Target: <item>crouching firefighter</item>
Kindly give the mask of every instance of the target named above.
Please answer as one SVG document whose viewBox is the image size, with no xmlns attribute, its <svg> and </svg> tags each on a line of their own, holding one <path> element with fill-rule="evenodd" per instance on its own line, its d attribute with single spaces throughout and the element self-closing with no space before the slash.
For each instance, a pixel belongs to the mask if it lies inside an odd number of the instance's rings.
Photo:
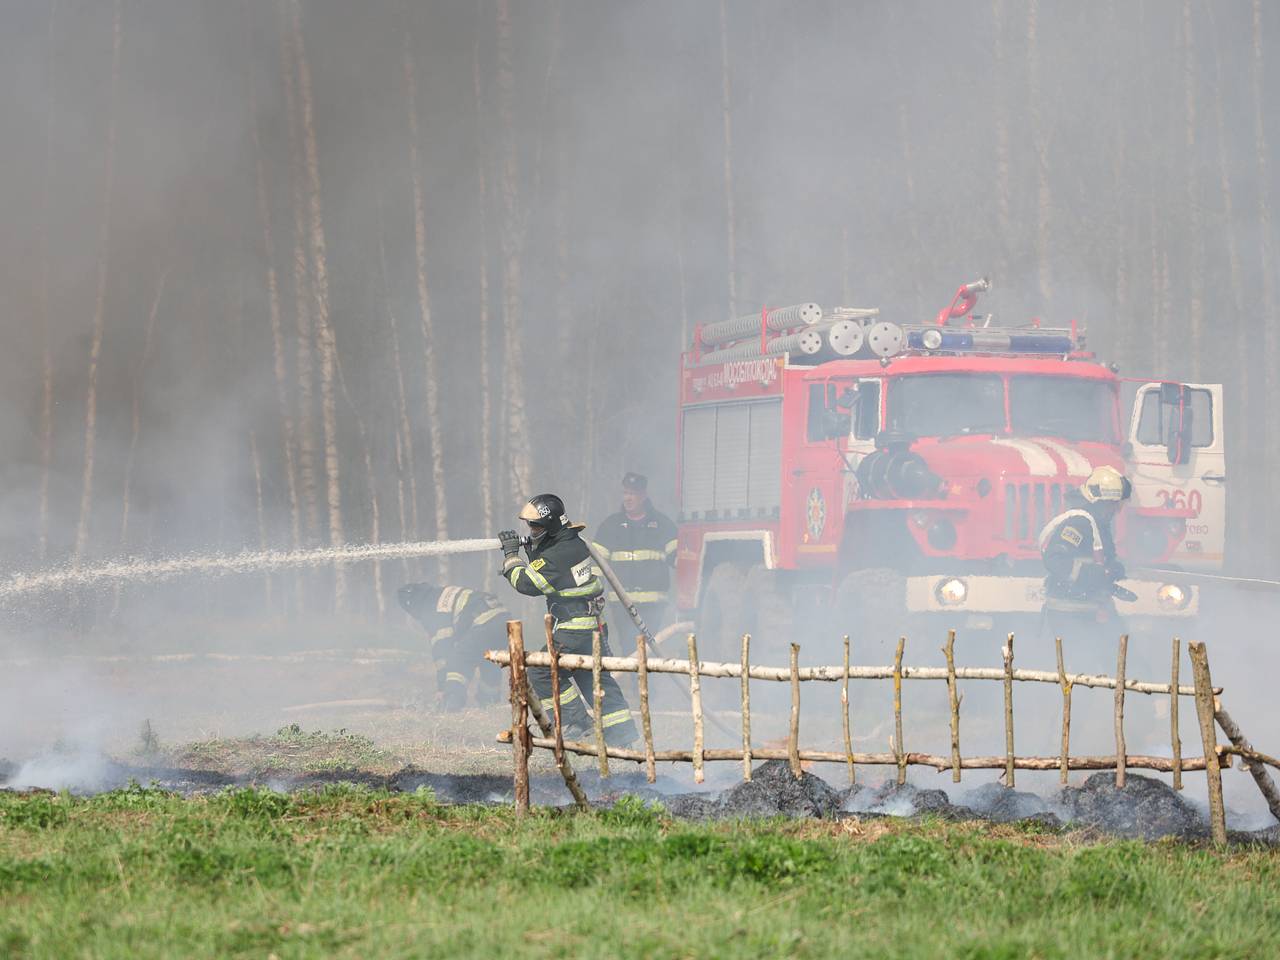
<svg viewBox="0 0 1280 960">
<path fill-rule="evenodd" d="M 1135 595 L 1116 583 L 1125 577 L 1124 567 L 1117 558 L 1112 526 L 1115 516 L 1132 492 L 1130 481 L 1114 467 L 1104 466 L 1094 470 L 1078 491 L 1069 491 L 1064 499 L 1066 509 L 1047 524 L 1040 535 L 1039 544 L 1046 569 L 1044 613 L 1047 627 L 1051 634 L 1069 640 L 1086 640 L 1106 632 L 1123 632 L 1114 599 L 1133 599 Z"/>
<path fill-rule="evenodd" d="M 510 616 L 496 596 L 458 586 L 438 586 L 426 582 L 405 584 L 398 589 L 397 598 L 402 608 L 429 633 L 432 655 L 437 664 L 436 689 L 440 692 L 445 710 L 459 710 L 466 706 L 469 686 L 475 667 L 483 662 L 483 654 L 486 649 L 501 649 L 506 643 L 506 621 Z M 484 706 L 499 701 L 499 684 L 494 670 L 480 670 L 480 684 L 477 691 L 477 705 Z"/>
<path fill-rule="evenodd" d="M 518 516 L 528 524 L 530 536 L 525 546 L 528 560 L 520 558 L 521 537 L 514 531 L 501 531 L 498 536 L 504 553 L 503 576 L 522 594 L 545 597 L 547 609 L 554 619 L 554 639 L 558 652 L 591 656 L 593 631 L 600 631 L 603 656 L 610 656 L 607 628 L 601 616 L 604 604 L 604 587 L 599 577 L 593 572 L 591 555 L 578 533 L 582 525 L 568 523 L 564 503 L 555 495 L 541 494 L 530 499 Z M 601 720 L 606 742 L 612 746 L 626 746 L 634 742 L 638 736 L 631 712 L 618 684 L 609 673 L 601 675 L 603 701 Z M 583 696 L 592 690 L 590 670 L 571 672 L 572 683 L 562 685 L 560 700 L 563 729 L 568 739 L 587 739 L 592 727 Z M 527 677 L 549 716 L 554 706 L 549 668 L 529 667 Z"/>
</svg>

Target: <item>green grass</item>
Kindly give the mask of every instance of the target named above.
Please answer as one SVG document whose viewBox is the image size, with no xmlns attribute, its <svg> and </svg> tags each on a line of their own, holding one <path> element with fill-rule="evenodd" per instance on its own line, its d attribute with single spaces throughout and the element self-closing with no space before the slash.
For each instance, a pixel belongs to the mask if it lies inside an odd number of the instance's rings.
<svg viewBox="0 0 1280 960">
<path fill-rule="evenodd" d="M 1171 843 L 1087 842 L 1079 836 L 1025 828 L 875 821 L 690 824 L 671 821 L 633 802 L 587 817 L 540 811 L 519 824 L 508 809 L 439 806 L 430 794 L 399 795 L 339 787 L 293 796 L 244 789 L 191 800 L 137 787 L 88 799 L 0 794 L 0 957 L 390 956 L 703 957 L 1259 957 L 1280 955 L 1280 854 L 1262 850 L 1215 851 Z"/>
</svg>

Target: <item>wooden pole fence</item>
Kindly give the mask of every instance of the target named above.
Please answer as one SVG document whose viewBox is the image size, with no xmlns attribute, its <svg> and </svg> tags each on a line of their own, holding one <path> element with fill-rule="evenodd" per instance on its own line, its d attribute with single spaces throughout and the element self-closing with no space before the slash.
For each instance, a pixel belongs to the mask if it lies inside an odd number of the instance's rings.
<svg viewBox="0 0 1280 960">
<path fill-rule="evenodd" d="M 798 668 L 799 681 L 842 682 L 843 665 Z M 698 668 L 702 678 L 741 678 L 742 670 L 740 663 L 723 663 L 703 661 Z M 649 658 L 647 664 L 648 673 L 689 675 L 688 660 L 664 658 Z M 963 680 L 1004 680 L 1004 668 L 956 667 L 956 678 Z M 902 666 L 902 680 L 947 680 L 947 668 Z M 850 678 L 855 680 L 892 679 L 895 673 L 891 666 L 850 666 Z M 790 669 L 751 665 L 749 669 L 750 679 L 790 683 Z M 1113 689 L 1116 684 L 1115 678 L 1101 675 L 1067 674 L 1073 686 Z M 1020 670 L 1013 671 L 1013 681 L 1061 684 L 1057 671 Z M 602 670 L 615 673 L 635 673 L 638 669 L 636 657 L 602 657 Z M 1134 693 L 1170 695 L 1169 683 L 1125 680 L 1125 690 Z M 593 666 L 591 656 L 561 653 L 560 667 L 569 670 L 587 670 Z M 526 661 L 529 666 L 550 666 L 549 653 L 528 651 Z M 485 659 L 500 666 L 510 665 L 507 651 L 491 650 L 484 653 Z M 1182 685 L 1177 689 L 1180 696 L 1195 697 L 1194 685 Z M 1213 693 L 1220 694 L 1223 688 L 1215 686 Z"/>
<path fill-rule="evenodd" d="M 1116 787 L 1124 789 L 1128 768 L 1172 773 L 1174 789 L 1182 789 L 1182 772 L 1204 770 L 1207 778 L 1212 839 L 1219 845 L 1227 840 L 1221 774 L 1233 754 L 1242 757 L 1274 816 L 1280 821 L 1280 791 L 1263 765 L 1280 768 L 1280 760 L 1255 750 L 1216 697 L 1204 643 L 1188 644 L 1194 684 L 1179 684 L 1181 640 L 1173 638 L 1170 680 L 1164 684 L 1130 680 L 1127 676 L 1128 635 L 1119 637 L 1116 676 L 1066 673 L 1061 637 L 1055 639 L 1056 671 L 1015 670 L 1013 633 L 1002 648 L 1003 668 L 957 668 L 954 660 L 955 630 L 950 631 L 943 649 L 946 668 L 909 667 L 902 664 L 906 638 L 899 638 L 891 667 L 855 667 L 850 664 L 850 640 L 846 634 L 841 666 L 799 667 L 799 644 L 791 643 L 787 668 L 750 665 L 750 635 L 743 635 L 740 663 L 701 662 L 694 634 L 688 634 L 688 660 L 649 658 L 644 636 L 638 638 L 635 658 L 603 657 L 601 633 L 593 633 L 591 656 L 557 652 L 551 618 L 546 617 L 547 652 L 525 651 L 521 622 L 507 621 L 508 650 L 485 652 L 487 660 L 510 667 L 511 727 L 498 738 L 513 745 L 514 791 L 517 816 L 524 816 L 529 810 L 529 756 L 532 748 L 551 749 L 567 787 L 581 809 L 588 803 L 565 754 L 595 756 L 602 777 L 609 777 L 609 758 L 644 763 L 648 782 L 656 781 L 655 762 L 691 762 L 696 783 L 703 783 L 705 762 L 739 761 L 744 781 L 750 781 L 754 760 L 785 760 L 798 779 L 804 762 L 839 763 L 846 767 L 852 785 L 857 764 L 896 767 L 898 785 L 905 783 L 908 766 L 928 766 L 940 772 L 949 768 L 958 783 L 963 769 L 999 769 L 1008 787 L 1014 787 L 1016 770 L 1058 770 L 1064 784 L 1070 770 L 1114 770 Z M 1019 682 L 1057 683 L 1062 695 L 1061 746 L 1058 756 L 1016 756 L 1014 739 L 1013 684 Z M 1000 756 L 962 757 L 960 750 L 959 679 L 1001 681 L 1004 693 L 1005 752 Z M 904 750 L 902 682 L 911 679 L 946 681 L 950 719 L 950 753 L 946 756 Z M 894 728 L 889 753 L 855 753 L 852 747 L 849 680 L 854 679 L 892 679 Z M 692 750 L 655 750 L 649 698 L 650 673 L 687 674 L 693 726 Z M 1070 732 L 1073 688 L 1078 685 L 1113 689 L 1115 753 L 1109 756 L 1070 756 Z M 808 680 L 839 682 L 844 751 L 804 750 L 799 745 L 801 683 Z M 643 750 L 609 746 L 603 734 L 603 671 L 638 673 Z M 1125 696 L 1129 692 L 1169 695 L 1171 757 L 1128 755 L 1124 725 Z M 738 678 L 741 686 L 741 748 L 708 748 L 705 743 L 702 677 Z M 790 683 L 790 719 L 786 747 L 756 748 L 751 739 L 750 681 L 754 679 Z M 582 670 L 591 668 L 595 742 L 564 741 L 560 705 L 560 670 Z M 1204 750 L 1200 758 L 1183 758 L 1178 723 L 1179 700 L 1184 696 L 1193 696 Z M 550 718 L 528 684 L 527 667 L 549 667 L 553 714 Z M 528 723 L 530 712 L 544 736 L 532 737 Z M 1218 745 L 1215 721 L 1233 745 Z"/>
</svg>

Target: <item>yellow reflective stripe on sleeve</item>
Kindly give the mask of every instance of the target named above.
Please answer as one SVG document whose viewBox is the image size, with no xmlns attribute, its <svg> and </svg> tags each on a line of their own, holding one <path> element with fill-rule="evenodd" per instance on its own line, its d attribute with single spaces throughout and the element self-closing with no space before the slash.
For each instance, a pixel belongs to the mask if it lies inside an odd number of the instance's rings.
<svg viewBox="0 0 1280 960">
<path fill-rule="evenodd" d="M 524 569 L 531 582 L 544 594 L 551 594 L 556 592 L 545 576 L 530 567 L 525 567 Z"/>
<path fill-rule="evenodd" d="M 591 545 L 594 550 L 607 560 L 613 556 L 608 548 L 598 542 L 592 541 Z"/>
<path fill-rule="evenodd" d="M 666 543 L 664 550 L 664 554 L 669 555 L 676 551 L 678 544 L 678 540 L 672 539 Z"/>
<path fill-rule="evenodd" d="M 455 613 L 461 610 L 470 599 L 472 595 L 472 591 L 465 588 L 458 593 L 453 606 L 453 612 Z"/>
<path fill-rule="evenodd" d="M 601 721 L 602 727 L 606 728 L 624 723 L 630 721 L 632 716 L 631 711 L 627 708 L 622 709 L 609 713 L 603 715 Z"/>
<path fill-rule="evenodd" d="M 497 617 L 506 613 L 505 608 L 499 607 L 484 611 L 475 618 L 473 622 L 474 625 L 482 625 Z"/>
<path fill-rule="evenodd" d="M 446 627 L 438 630 L 432 635 L 430 642 L 434 644 L 439 641 L 452 637 L 454 633 L 453 627 Z"/>
<path fill-rule="evenodd" d="M 513 588 L 518 588 L 517 584 L 524 567 L 520 565 L 516 565 L 505 575 Z"/>
<path fill-rule="evenodd" d="M 468 682 L 466 677 L 460 673 L 452 672 L 448 672 L 446 675 L 446 682 L 453 682 L 465 684 Z"/>
</svg>

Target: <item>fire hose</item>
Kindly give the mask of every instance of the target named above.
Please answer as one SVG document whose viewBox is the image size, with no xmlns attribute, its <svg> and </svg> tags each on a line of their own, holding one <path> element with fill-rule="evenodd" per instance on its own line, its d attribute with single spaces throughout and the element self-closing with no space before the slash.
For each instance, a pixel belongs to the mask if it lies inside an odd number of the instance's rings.
<svg viewBox="0 0 1280 960">
<path fill-rule="evenodd" d="M 1156 577 L 1175 580 L 1180 579 L 1235 585 L 1244 589 L 1270 592 L 1280 590 L 1280 581 L 1267 579 L 1235 577 L 1215 574 L 1182 571 L 1158 568 L 1141 568 L 1136 572 Z"/>
</svg>

